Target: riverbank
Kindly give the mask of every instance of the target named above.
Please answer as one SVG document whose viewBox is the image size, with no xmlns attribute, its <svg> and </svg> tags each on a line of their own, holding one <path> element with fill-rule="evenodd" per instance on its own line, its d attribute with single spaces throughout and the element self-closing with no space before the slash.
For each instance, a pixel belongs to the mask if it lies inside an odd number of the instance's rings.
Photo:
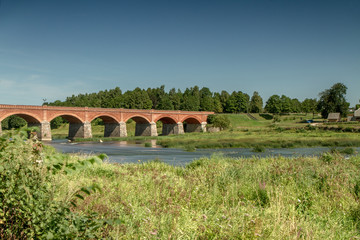
<svg viewBox="0 0 360 240">
<path fill-rule="evenodd" d="M 96 212 L 99 218 L 111 218 L 119 219 L 119 225 L 113 226 L 107 234 L 113 238 L 124 239 L 134 238 L 179 239 L 208 239 L 212 238 L 225 239 L 253 239 L 257 238 L 266 239 L 298 238 L 309 239 L 349 239 L 359 236 L 360 211 L 359 198 L 360 181 L 358 176 L 360 160 L 359 156 L 346 159 L 340 155 L 326 154 L 318 158 L 265 158 L 237 159 L 225 158 L 220 155 L 196 160 L 184 168 L 171 166 L 155 161 L 146 163 L 118 165 L 108 164 L 96 165 L 71 176 L 58 179 L 62 186 L 62 191 L 58 197 L 63 198 L 65 192 L 96 182 L 103 191 L 86 196 L 83 201 L 78 201 L 74 211 L 81 213 Z"/>
<path fill-rule="evenodd" d="M 41 143 L 14 136 L 11 140 L 7 137 L 0 140 L 0 174 L 1 178 L 0 189 L 5 191 L 8 202 L 0 198 L 5 205 L 1 210 L 0 229 L 18 229 L 35 238 L 62 238 L 161 239 L 279 239 L 287 238 L 316 239 L 354 239 L 360 237 L 360 156 L 346 157 L 338 153 L 325 153 L 318 157 L 309 157 L 229 158 L 219 154 L 206 158 L 197 159 L 184 167 L 174 167 L 158 161 L 142 162 L 135 164 L 109 164 L 95 157 L 89 159 L 84 156 L 58 154 L 52 147 L 42 147 Z M 0 232 L 0 236 L 22 237 L 11 232 Z M 28 226 L 28 216 L 32 216 L 33 221 Z M 13 210 L 19 211 L 14 215 Z"/>
<path fill-rule="evenodd" d="M 324 123 L 319 119 L 315 119 L 315 124 L 309 124 L 304 122 L 310 115 L 301 114 L 287 115 L 279 117 L 278 122 L 273 122 L 272 116 L 255 114 L 256 120 L 250 118 L 244 114 L 226 114 L 231 123 L 230 129 L 215 133 L 188 133 L 181 135 L 175 135 L 152 137 L 140 137 L 130 136 L 126 138 L 103 138 L 101 133 L 96 132 L 102 129 L 98 125 L 94 134 L 95 137 L 90 139 L 75 139 L 80 142 L 85 141 L 147 141 L 151 139 L 157 139 L 157 144 L 163 147 L 184 149 L 188 151 L 192 151 L 199 148 L 255 148 L 259 149 L 270 148 L 289 148 L 312 147 L 360 147 L 360 124 L 356 122 L 348 123 Z M 128 128 L 134 130 L 134 123 Z"/>
</svg>

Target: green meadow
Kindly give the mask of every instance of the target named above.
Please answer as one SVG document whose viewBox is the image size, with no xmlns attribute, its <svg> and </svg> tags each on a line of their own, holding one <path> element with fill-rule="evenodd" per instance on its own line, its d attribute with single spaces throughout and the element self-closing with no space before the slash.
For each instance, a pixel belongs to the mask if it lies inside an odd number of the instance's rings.
<svg viewBox="0 0 360 240">
<path fill-rule="evenodd" d="M 356 155 L 345 156 L 337 152 L 325 153 L 318 157 L 306 157 L 286 158 L 282 157 L 262 158 L 228 158 L 221 155 L 214 155 L 210 158 L 196 159 L 185 167 L 174 167 L 156 160 L 134 164 L 108 164 L 105 157 L 70 155 L 58 154 L 53 148 L 44 146 L 34 140 L 25 140 L 17 135 L 12 135 L 11 139 L 4 137 L 0 142 L 0 238 L 5 239 L 31 238 L 36 239 L 222 239 L 356 239 L 360 237 L 360 157 Z"/>
</svg>

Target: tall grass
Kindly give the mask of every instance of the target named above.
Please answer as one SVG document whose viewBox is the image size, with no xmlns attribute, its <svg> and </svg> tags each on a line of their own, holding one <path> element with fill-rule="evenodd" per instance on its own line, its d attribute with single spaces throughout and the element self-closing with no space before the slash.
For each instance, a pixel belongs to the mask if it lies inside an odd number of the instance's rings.
<svg viewBox="0 0 360 240">
<path fill-rule="evenodd" d="M 118 218 L 121 223 L 110 230 L 109 235 L 116 239 L 267 239 L 355 239 L 359 237 L 360 225 L 360 179 L 358 175 L 360 168 L 360 156 L 344 159 L 341 155 L 329 154 L 330 157 L 308 158 L 264 158 L 238 159 L 226 158 L 221 155 L 215 155 L 209 159 L 203 158 L 194 161 L 184 168 L 170 166 L 157 161 L 138 164 L 115 165 L 111 164 L 98 165 L 74 175 L 61 179 L 64 192 L 68 192 L 69 188 L 76 189 L 80 185 L 96 182 L 101 186 L 103 192 L 90 195 L 73 210 L 77 212 L 96 212 L 105 218 Z M 60 193 L 59 198 L 63 197 Z"/>
</svg>

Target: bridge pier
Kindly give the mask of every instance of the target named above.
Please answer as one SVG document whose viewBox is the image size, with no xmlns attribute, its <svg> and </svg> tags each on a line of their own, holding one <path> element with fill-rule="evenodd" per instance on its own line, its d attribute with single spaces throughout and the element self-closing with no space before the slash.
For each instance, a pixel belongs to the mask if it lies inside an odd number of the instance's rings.
<svg viewBox="0 0 360 240">
<path fill-rule="evenodd" d="M 120 122 L 118 123 L 107 123 L 103 124 L 105 125 L 104 137 L 126 137 L 127 135 L 126 123 L 124 122 Z"/>
<path fill-rule="evenodd" d="M 150 122 L 152 123 L 136 123 L 135 132 L 135 136 L 155 136 L 159 135 L 157 133 L 156 123 L 154 122 Z"/>
<path fill-rule="evenodd" d="M 92 136 L 91 122 L 78 123 L 76 123 L 70 122 L 69 127 L 69 132 L 68 137 L 69 139 L 82 138 L 91 138 Z"/>
<path fill-rule="evenodd" d="M 207 122 L 203 122 L 199 124 L 187 124 L 186 128 L 186 132 L 206 132 L 206 128 Z"/>
<path fill-rule="evenodd" d="M 179 134 L 184 134 L 184 130 L 183 123 L 179 122 L 180 123 L 172 124 L 163 124 L 162 133 L 162 135 Z"/>
<path fill-rule="evenodd" d="M 36 132 L 38 139 L 44 141 L 50 141 L 52 140 L 51 131 L 50 122 L 44 121 L 43 122 L 37 123 L 28 123 L 28 127 L 30 128 L 33 127 L 37 127 L 38 129 Z"/>
</svg>

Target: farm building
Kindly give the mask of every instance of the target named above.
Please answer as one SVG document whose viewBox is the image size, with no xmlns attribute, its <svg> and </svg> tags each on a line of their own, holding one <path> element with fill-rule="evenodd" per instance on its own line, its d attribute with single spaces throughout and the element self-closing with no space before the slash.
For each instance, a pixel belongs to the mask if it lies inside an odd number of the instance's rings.
<svg viewBox="0 0 360 240">
<path fill-rule="evenodd" d="M 339 122 L 341 118 L 340 115 L 340 113 L 329 113 L 327 120 L 330 122 Z"/>
<path fill-rule="evenodd" d="M 360 121 L 360 108 L 358 109 L 354 112 L 354 120 L 356 121 Z"/>
</svg>

